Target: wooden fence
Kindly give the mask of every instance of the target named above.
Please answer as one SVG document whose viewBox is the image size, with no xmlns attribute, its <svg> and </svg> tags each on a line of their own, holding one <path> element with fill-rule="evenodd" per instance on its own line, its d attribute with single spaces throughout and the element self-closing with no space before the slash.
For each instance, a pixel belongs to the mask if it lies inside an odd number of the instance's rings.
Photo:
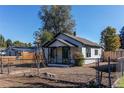
<svg viewBox="0 0 124 93">
<path fill-rule="evenodd" d="M 33 52 L 23 52 L 22 51 L 21 56 L 0 56 L 0 63 L 1 61 L 6 64 L 9 63 L 19 64 L 28 63 L 32 63 L 36 61 L 36 59 L 40 59 L 41 62 L 43 59 L 44 59 L 42 54 L 37 55 Z"/>
<path fill-rule="evenodd" d="M 117 61 L 118 58 L 123 57 L 124 57 L 124 51 L 107 51 L 103 52 L 102 58 L 103 56 L 103 61 L 108 61 L 108 57 L 110 57 L 111 61 Z"/>
<path fill-rule="evenodd" d="M 20 55 L 22 56 L 0 56 L 0 61 L 1 61 L 5 64 L 11 63 L 12 64 L 17 64 L 30 63 L 34 62 L 35 59 L 34 54 L 34 53 L 25 52 Z"/>
<path fill-rule="evenodd" d="M 21 59 L 32 59 L 33 60 L 35 56 L 35 53 L 33 52 L 21 52 L 20 60 Z"/>
<path fill-rule="evenodd" d="M 6 64 L 8 63 L 12 63 L 17 62 L 16 57 L 17 56 L 1 56 L 0 59 L 0 63 L 1 61 Z"/>
</svg>

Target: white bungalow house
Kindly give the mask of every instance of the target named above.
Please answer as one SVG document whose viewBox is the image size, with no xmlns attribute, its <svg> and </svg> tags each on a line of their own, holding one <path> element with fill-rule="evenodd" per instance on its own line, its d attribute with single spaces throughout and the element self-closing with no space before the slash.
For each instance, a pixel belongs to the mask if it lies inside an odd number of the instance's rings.
<svg viewBox="0 0 124 93">
<path fill-rule="evenodd" d="M 99 59 L 97 58 L 101 58 L 102 50 L 102 49 L 98 44 L 83 38 L 82 38 L 72 35 L 65 33 L 58 33 L 54 38 L 53 40 L 49 41 L 42 45 L 42 46 L 45 50 L 45 56 L 48 63 L 49 64 L 74 64 L 74 59 L 73 55 L 75 52 L 79 52 L 83 54 L 85 59 L 85 64 L 87 64 L 95 62 Z"/>
</svg>

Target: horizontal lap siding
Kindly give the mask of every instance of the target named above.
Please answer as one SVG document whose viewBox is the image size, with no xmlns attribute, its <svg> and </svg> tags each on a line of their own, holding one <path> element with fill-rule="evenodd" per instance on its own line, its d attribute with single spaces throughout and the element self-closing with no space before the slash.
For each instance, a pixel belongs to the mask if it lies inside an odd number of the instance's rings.
<svg viewBox="0 0 124 93">
<path fill-rule="evenodd" d="M 84 56 L 85 62 L 85 64 L 88 64 L 93 63 L 98 61 L 98 58 L 101 58 L 102 53 L 102 49 L 100 48 L 92 48 L 91 46 L 91 57 L 86 57 L 86 47 L 82 47 L 82 52 Z M 98 50 L 98 55 L 95 55 L 95 50 Z"/>
</svg>

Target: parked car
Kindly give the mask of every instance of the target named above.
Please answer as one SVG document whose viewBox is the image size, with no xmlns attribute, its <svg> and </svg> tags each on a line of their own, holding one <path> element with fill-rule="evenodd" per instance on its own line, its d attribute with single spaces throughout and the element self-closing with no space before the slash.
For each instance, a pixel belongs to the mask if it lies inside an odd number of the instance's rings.
<svg viewBox="0 0 124 93">
<path fill-rule="evenodd" d="M 4 51 L 0 51 L 0 55 L 5 56 L 6 54 L 6 52 Z"/>
</svg>

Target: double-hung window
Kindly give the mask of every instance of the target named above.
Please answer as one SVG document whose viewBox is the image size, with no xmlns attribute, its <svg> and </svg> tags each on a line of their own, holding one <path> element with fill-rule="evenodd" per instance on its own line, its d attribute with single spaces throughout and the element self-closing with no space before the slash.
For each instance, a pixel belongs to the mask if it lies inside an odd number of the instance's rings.
<svg viewBox="0 0 124 93">
<path fill-rule="evenodd" d="M 95 55 L 98 55 L 98 50 L 95 50 Z"/>
<path fill-rule="evenodd" d="M 91 57 L 91 48 L 90 47 L 86 47 L 86 57 Z"/>
</svg>

